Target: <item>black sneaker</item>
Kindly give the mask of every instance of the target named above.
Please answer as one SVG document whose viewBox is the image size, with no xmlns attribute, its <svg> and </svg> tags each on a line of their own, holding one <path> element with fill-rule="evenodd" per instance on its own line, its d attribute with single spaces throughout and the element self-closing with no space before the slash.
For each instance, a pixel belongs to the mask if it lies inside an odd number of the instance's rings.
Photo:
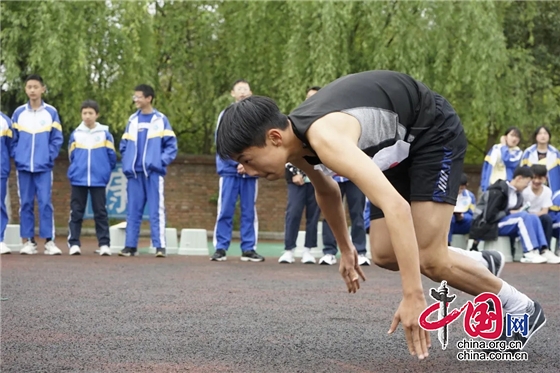
<svg viewBox="0 0 560 373">
<path fill-rule="evenodd" d="M 487 267 L 496 277 L 500 277 L 500 275 L 505 265 L 505 257 L 501 252 L 492 250 L 483 250 L 481 253 L 483 258 L 487 263 Z"/>
<path fill-rule="evenodd" d="M 157 247 L 155 256 L 158 257 L 166 257 L 166 249 L 164 248 L 158 248 Z"/>
<path fill-rule="evenodd" d="M 250 251 L 245 251 L 243 252 L 241 257 L 241 261 L 261 262 L 265 260 L 265 258 L 257 253 L 257 252 L 253 250 L 248 250 Z"/>
<path fill-rule="evenodd" d="M 227 260 L 226 251 L 223 249 L 217 249 L 214 254 L 210 259 L 212 261 L 225 261 Z"/>
<path fill-rule="evenodd" d="M 512 341 L 521 341 L 522 343 L 521 350 L 525 347 L 530 338 L 541 328 L 546 324 L 546 318 L 543 310 L 539 303 L 535 301 L 531 301 L 533 302 L 528 306 L 527 310 L 527 314 L 529 314 L 527 331 L 527 335 L 523 336 L 520 332 L 514 332 L 509 338 L 506 334 L 505 327 L 499 340 L 504 340 L 509 343 Z M 509 349 L 505 351 L 512 352 L 516 352 L 520 350 L 515 349 Z M 506 318 L 504 318 L 504 327 L 506 324 Z M 496 350 L 488 350 L 488 352 L 493 351 L 498 351 Z"/>
<path fill-rule="evenodd" d="M 120 251 L 118 255 L 120 256 L 124 256 L 128 257 L 131 256 L 135 256 L 137 252 L 137 249 L 135 248 L 126 247 Z"/>
</svg>

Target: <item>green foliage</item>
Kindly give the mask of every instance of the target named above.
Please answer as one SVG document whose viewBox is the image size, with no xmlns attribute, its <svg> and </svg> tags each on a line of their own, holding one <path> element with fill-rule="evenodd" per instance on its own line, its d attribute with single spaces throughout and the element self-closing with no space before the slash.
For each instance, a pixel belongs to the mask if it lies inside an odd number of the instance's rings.
<svg viewBox="0 0 560 373">
<path fill-rule="evenodd" d="M 305 89 L 311 85 L 324 85 L 342 75 L 372 69 L 389 69 L 409 73 L 449 99 L 460 115 L 470 142 L 467 163 L 480 163 L 487 149 L 496 142 L 506 127 L 517 124 L 527 136 L 539 124 L 551 125 L 555 136 L 560 119 L 560 2 L 526 2 L 340 1 L 150 1 L 65 2 L 52 0 L 34 2 L 32 8 L 25 2 L 2 2 L 0 15 L 2 51 L 0 67 L 1 100 L 3 111 L 10 113 L 26 99 L 21 81 L 32 71 L 41 74 L 49 87 L 45 100 L 58 108 L 66 135 L 80 123 L 79 103 L 88 98 L 99 100 L 102 109 L 100 121 L 109 125 L 118 141 L 134 108 L 130 100 L 134 86 L 141 83 L 153 84 L 156 90 L 155 106 L 167 115 L 179 138 L 180 151 L 188 153 L 212 153 L 216 120 L 220 111 L 231 102 L 230 89 L 233 81 L 242 78 L 250 82 L 254 93 L 274 97 L 282 110 L 290 111 L 304 99 Z"/>
</svg>

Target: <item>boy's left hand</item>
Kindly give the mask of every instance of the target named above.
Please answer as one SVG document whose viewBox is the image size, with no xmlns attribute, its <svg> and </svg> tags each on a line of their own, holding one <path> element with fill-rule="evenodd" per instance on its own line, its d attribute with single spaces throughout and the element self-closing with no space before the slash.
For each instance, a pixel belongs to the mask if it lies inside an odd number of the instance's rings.
<svg viewBox="0 0 560 373">
<path fill-rule="evenodd" d="M 428 358 L 428 349 L 431 345 L 430 336 L 428 332 L 420 327 L 418 319 L 420 315 L 427 307 L 424 295 L 422 294 L 416 296 L 404 296 L 395 314 L 388 333 L 391 334 L 395 331 L 400 321 L 402 323 L 409 351 L 411 355 L 415 355 L 420 359 Z"/>
<path fill-rule="evenodd" d="M 339 272 L 343 278 L 345 282 L 350 293 L 354 293 L 360 288 L 359 279 L 360 278 L 364 281 L 366 280 L 365 276 L 361 268 L 358 263 L 358 255 L 356 250 L 352 245 L 350 252 L 341 252 L 341 259 L 339 268 Z"/>
</svg>

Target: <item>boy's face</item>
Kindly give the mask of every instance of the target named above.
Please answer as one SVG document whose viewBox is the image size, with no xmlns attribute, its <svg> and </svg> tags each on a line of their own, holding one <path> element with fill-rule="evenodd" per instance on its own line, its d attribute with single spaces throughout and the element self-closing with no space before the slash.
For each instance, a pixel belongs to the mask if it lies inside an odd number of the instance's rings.
<svg viewBox="0 0 560 373">
<path fill-rule="evenodd" d="M 520 141 L 520 139 L 518 135 L 513 131 L 510 131 L 506 136 L 506 143 L 508 147 L 514 147 L 518 145 Z"/>
<path fill-rule="evenodd" d="M 235 101 L 238 102 L 252 95 L 249 84 L 242 82 L 236 84 L 233 88 L 231 92 L 231 96 L 234 97 Z"/>
<path fill-rule="evenodd" d="M 98 117 L 98 113 L 92 108 L 83 108 L 81 114 L 82 120 L 85 124 L 89 126 L 94 125 Z"/>
<path fill-rule="evenodd" d="M 280 136 L 280 139 L 276 138 L 267 138 L 266 145 L 263 147 L 258 147 L 254 146 L 246 149 L 239 155 L 232 158 L 244 166 L 246 173 L 251 176 L 257 176 L 271 180 L 277 180 L 283 178 L 285 174 L 285 165 L 287 162 L 287 152 L 282 146 L 282 140 Z M 279 130 L 270 130 L 274 132 Z"/>
<path fill-rule="evenodd" d="M 45 92 L 45 88 L 42 84 L 42 83 L 36 80 L 30 80 L 26 82 L 25 89 L 26 94 L 30 100 L 34 100 L 41 99 L 42 94 Z"/>
<path fill-rule="evenodd" d="M 536 188 L 540 188 L 545 182 L 546 184 L 546 177 L 540 176 L 534 176 L 532 179 L 532 186 Z"/>
<path fill-rule="evenodd" d="M 135 91 L 134 93 L 133 100 L 135 104 L 136 107 L 141 110 L 150 106 L 151 104 L 152 98 L 151 96 L 145 97 L 142 91 Z"/>
<path fill-rule="evenodd" d="M 513 185 L 517 190 L 518 191 L 522 191 L 527 188 L 532 179 L 531 177 L 526 177 L 518 176 L 514 179 L 515 183 Z"/>
</svg>

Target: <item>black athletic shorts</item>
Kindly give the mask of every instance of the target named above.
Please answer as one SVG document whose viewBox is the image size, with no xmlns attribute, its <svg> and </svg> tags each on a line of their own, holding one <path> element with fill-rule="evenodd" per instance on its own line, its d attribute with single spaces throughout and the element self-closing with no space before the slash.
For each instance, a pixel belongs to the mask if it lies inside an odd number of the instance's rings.
<svg viewBox="0 0 560 373">
<path fill-rule="evenodd" d="M 434 93 L 436 104 L 436 116 L 434 125 L 416 138 L 411 145 L 408 158 L 395 167 L 384 171 L 385 175 L 398 192 L 409 202 L 414 201 L 431 201 L 456 205 L 461 176 L 463 172 L 463 164 L 467 146 L 467 140 L 459 117 L 450 104 L 441 96 Z M 370 221 L 384 217 L 383 212 L 372 203 L 370 211 Z"/>
</svg>

